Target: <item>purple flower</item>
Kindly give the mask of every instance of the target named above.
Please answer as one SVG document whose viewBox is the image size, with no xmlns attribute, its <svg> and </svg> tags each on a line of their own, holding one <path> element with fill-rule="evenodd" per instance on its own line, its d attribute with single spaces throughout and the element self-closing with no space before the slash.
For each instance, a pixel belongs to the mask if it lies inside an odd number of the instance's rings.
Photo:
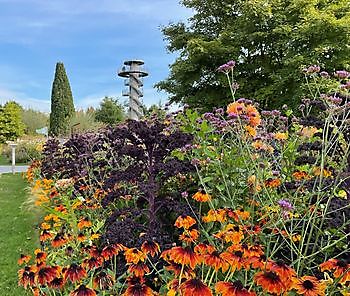
<svg viewBox="0 0 350 296">
<path fill-rule="evenodd" d="M 350 73 L 348 71 L 344 70 L 338 70 L 340 71 L 336 71 L 334 74 L 334 76 L 340 79 L 344 79 L 349 77 L 350 75 Z"/>
<path fill-rule="evenodd" d="M 230 71 L 234 68 L 236 63 L 234 63 L 236 62 L 231 60 L 224 64 L 218 67 L 217 71 L 224 73 L 228 73 Z"/>
<path fill-rule="evenodd" d="M 323 72 L 320 72 L 320 76 L 324 78 L 329 78 L 329 73 L 325 71 L 321 71 Z"/>
<path fill-rule="evenodd" d="M 282 199 L 277 202 L 278 204 L 282 209 L 282 210 L 287 211 L 292 211 L 294 208 L 292 204 L 287 200 L 283 199 Z"/>
<path fill-rule="evenodd" d="M 303 71 L 307 74 L 311 74 L 320 72 L 320 67 L 316 65 L 312 65 L 307 68 L 304 68 Z"/>
<path fill-rule="evenodd" d="M 239 88 L 239 84 L 236 82 L 234 82 L 234 84 L 233 82 L 231 86 L 233 90 L 238 90 Z"/>
<path fill-rule="evenodd" d="M 183 198 L 187 198 L 188 197 L 188 193 L 189 192 L 185 191 L 181 193 L 181 195 Z"/>
</svg>

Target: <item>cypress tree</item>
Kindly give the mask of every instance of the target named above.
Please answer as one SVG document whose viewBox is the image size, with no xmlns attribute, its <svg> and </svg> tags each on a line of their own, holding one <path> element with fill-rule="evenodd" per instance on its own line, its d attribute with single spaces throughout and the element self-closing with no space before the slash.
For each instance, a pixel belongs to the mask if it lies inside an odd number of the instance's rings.
<svg viewBox="0 0 350 296">
<path fill-rule="evenodd" d="M 51 136 L 55 136 L 64 135 L 68 133 L 68 125 L 69 121 L 74 114 L 75 113 L 72 93 L 66 72 L 63 63 L 59 62 L 56 65 L 55 75 L 52 88 L 51 101 L 50 128 L 49 133 Z"/>
</svg>

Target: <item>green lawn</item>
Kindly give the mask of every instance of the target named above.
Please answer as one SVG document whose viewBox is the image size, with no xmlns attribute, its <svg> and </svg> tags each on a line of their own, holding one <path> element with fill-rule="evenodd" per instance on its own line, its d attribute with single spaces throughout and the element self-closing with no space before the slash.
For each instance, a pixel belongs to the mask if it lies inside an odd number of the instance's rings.
<svg viewBox="0 0 350 296">
<path fill-rule="evenodd" d="M 0 165 L 11 165 L 11 160 L 2 154 L 0 154 Z M 28 165 L 28 163 L 16 163 L 16 165 Z"/>
<path fill-rule="evenodd" d="M 26 183 L 22 178 L 20 174 L 2 174 L 0 177 L 0 210 L 1 208 L 0 222 L 0 295 L 9 296 L 14 296 L 27 295 L 23 289 L 17 286 L 17 273 L 18 267 L 17 262 L 18 258 L 21 253 L 29 254 L 33 254 L 33 250 L 39 245 L 38 236 L 35 229 L 38 219 L 37 215 L 25 208 L 22 203 L 27 199 L 25 189 Z"/>
</svg>

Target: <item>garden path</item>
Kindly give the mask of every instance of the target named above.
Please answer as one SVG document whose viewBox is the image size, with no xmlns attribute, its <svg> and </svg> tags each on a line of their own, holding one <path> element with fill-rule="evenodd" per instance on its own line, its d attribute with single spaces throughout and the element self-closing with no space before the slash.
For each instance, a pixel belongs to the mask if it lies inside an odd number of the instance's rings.
<svg viewBox="0 0 350 296">
<path fill-rule="evenodd" d="M 12 171 L 12 166 L 0 166 L 0 174 L 7 173 L 11 173 Z M 15 168 L 15 172 L 17 173 L 26 172 L 28 168 L 28 166 L 16 166 Z"/>
</svg>

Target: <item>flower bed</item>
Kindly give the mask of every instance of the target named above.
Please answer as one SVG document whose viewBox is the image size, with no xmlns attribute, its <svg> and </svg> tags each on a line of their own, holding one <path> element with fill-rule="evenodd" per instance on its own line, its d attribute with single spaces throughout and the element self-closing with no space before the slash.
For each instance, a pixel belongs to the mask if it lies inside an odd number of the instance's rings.
<svg viewBox="0 0 350 296">
<path fill-rule="evenodd" d="M 349 184 L 348 180 L 349 130 L 348 123 L 350 106 L 347 99 L 349 73 L 344 71 L 334 73 L 342 86 L 337 95 L 318 95 L 304 101 L 299 119 L 289 110 L 260 111 L 257 105 L 246 99 L 235 100 L 224 109 L 201 115 L 189 109 L 159 118 L 153 118 L 138 122 L 131 121 L 117 127 L 104 130 L 99 133 L 75 136 L 62 145 L 52 139 L 45 145 L 42 162 L 32 164 L 27 174 L 36 203 L 48 212 L 41 226 L 41 249 L 36 250 L 33 257 L 23 255 L 20 260 L 19 283 L 36 295 L 224 295 L 349 295 L 350 269 Z M 331 78 L 314 66 L 305 70 L 308 79 L 315 85 Z M 218 69 L 227 75 L 234 98 L 237 85 L 229 78 L 235 63 L 231 62 Z"/>
</svg>

